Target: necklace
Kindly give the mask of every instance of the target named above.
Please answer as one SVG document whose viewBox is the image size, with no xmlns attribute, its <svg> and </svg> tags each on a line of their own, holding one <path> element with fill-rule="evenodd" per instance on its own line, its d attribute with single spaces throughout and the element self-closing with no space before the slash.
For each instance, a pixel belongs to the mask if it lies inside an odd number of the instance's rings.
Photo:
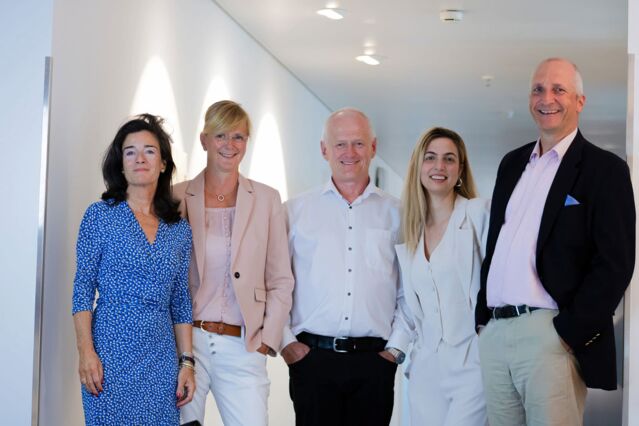
<svg viewBox="0 0 639 426">
<path fill-rule="evenodd" d="M 234 192 L 236 188 L 233 189 L 233 190 L 225 194 L 223 193 L 217 194 L 207 189 L 204 191 L 217 199 L 217 201 L 221 203 L 225 201 L 226 197 L 227 196 L 228 196 Z"/>
</svg>

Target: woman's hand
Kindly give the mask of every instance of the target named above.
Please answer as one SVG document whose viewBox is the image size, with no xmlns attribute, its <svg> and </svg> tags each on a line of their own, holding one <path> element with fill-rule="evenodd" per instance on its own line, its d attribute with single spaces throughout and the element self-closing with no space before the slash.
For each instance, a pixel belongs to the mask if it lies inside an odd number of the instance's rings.
<svg viewBox="0 0 639 426">
<path fill-rule="evenodd" d="M 269 354 L 270 350 L 269 346 L 263 343 L 262 343 L 260 347 L 256 350 L 259 354 L 260 353 L 265 356 Z"/>
<path fill-rule="evenodd" d="M 181 367 L 179 371 L 177 389 L 176 393 L 177 401 L 177 407 L 181 407 L 189 403 L 193 398 L 196 386 L 195 382 L 194 371 L 192 368 L 185 367 Z"/>
<path fill-rule="evenodd" d="M 89 392 L 95 396 L 98 396 L 103 390 L 104 377 L 102 364 L 97 354 L 93 348 L 80 350 L 79 369 L 79 374 L 81 383 Z"/>
</svg>

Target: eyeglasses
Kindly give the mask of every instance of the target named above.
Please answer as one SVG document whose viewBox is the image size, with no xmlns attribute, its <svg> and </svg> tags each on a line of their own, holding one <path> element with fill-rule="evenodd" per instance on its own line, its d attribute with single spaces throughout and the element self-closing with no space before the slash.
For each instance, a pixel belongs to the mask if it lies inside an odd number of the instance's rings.
<svg viewBox="0 0 639 426">
<path fill-rule="evenodd" d="M 224 142 L 231 141 L 235 143 L 245 143 L 248 137 L 238 133 L 234 134 L 220 133 L 214 135 L 214 139 L 216 143 L 220 143 L 220 144 Z"/>
</svg>

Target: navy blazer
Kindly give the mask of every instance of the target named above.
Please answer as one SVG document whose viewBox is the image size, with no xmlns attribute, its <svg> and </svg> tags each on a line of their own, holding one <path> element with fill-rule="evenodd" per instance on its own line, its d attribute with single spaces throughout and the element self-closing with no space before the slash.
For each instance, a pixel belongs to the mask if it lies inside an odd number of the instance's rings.
<svg viewBox="0 0 639 426">
<path fill-rule="evenodd" d="M 582 377 L 588 387 L 611 390 L 616 389 L 616 357 L 612 316 L 632 276 L 635 257 L 635 211 L 633 191 L 627 164 L 618 157 L 591 144 L 579 132 L 566 152 L 550 188 L 542 215 L 536 251 L 536 267 L 541 283 L 558 305 L 559 313 L 554 319 L 554 325 L 559 335 L 572 348 L 580 366 Z M 499 167 L 492 200 L 486 256 L 482 266 L 480 289 L 475 313 L 476 325 L 485 325 L 492 316 L 486 302 L 486 282 L 498 236 L 505 219 L 505 211 L 511 195 L 530 158 L 535 141 L 506 154 Z M 567 196 L 573 197 L 579 204 L 565 205 Z"/>
</svg>

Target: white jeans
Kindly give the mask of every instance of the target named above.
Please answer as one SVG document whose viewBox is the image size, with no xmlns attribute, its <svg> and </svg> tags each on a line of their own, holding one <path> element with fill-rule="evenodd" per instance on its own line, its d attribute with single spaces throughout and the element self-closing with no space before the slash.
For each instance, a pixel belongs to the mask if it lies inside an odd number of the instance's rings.
<svg viewBox="0 0 639 426">
<path fill-rule="evenodd" d="M 206 400 L 209 390 L 213 393 L 220 415 L 225 426 L 244 425 L 259 426 L 268 424 L 267 405 L 270 384 L 266 368 L 266 356 L 258 352 L 247 352 L 243 338 L 220 335 L 193 328 L 193 349 L 196 361 L 196 391 L 192 401 L 181 409 L 181 422 L 185 423 L 196 420 L 203 424 Z"/>
</svg>

